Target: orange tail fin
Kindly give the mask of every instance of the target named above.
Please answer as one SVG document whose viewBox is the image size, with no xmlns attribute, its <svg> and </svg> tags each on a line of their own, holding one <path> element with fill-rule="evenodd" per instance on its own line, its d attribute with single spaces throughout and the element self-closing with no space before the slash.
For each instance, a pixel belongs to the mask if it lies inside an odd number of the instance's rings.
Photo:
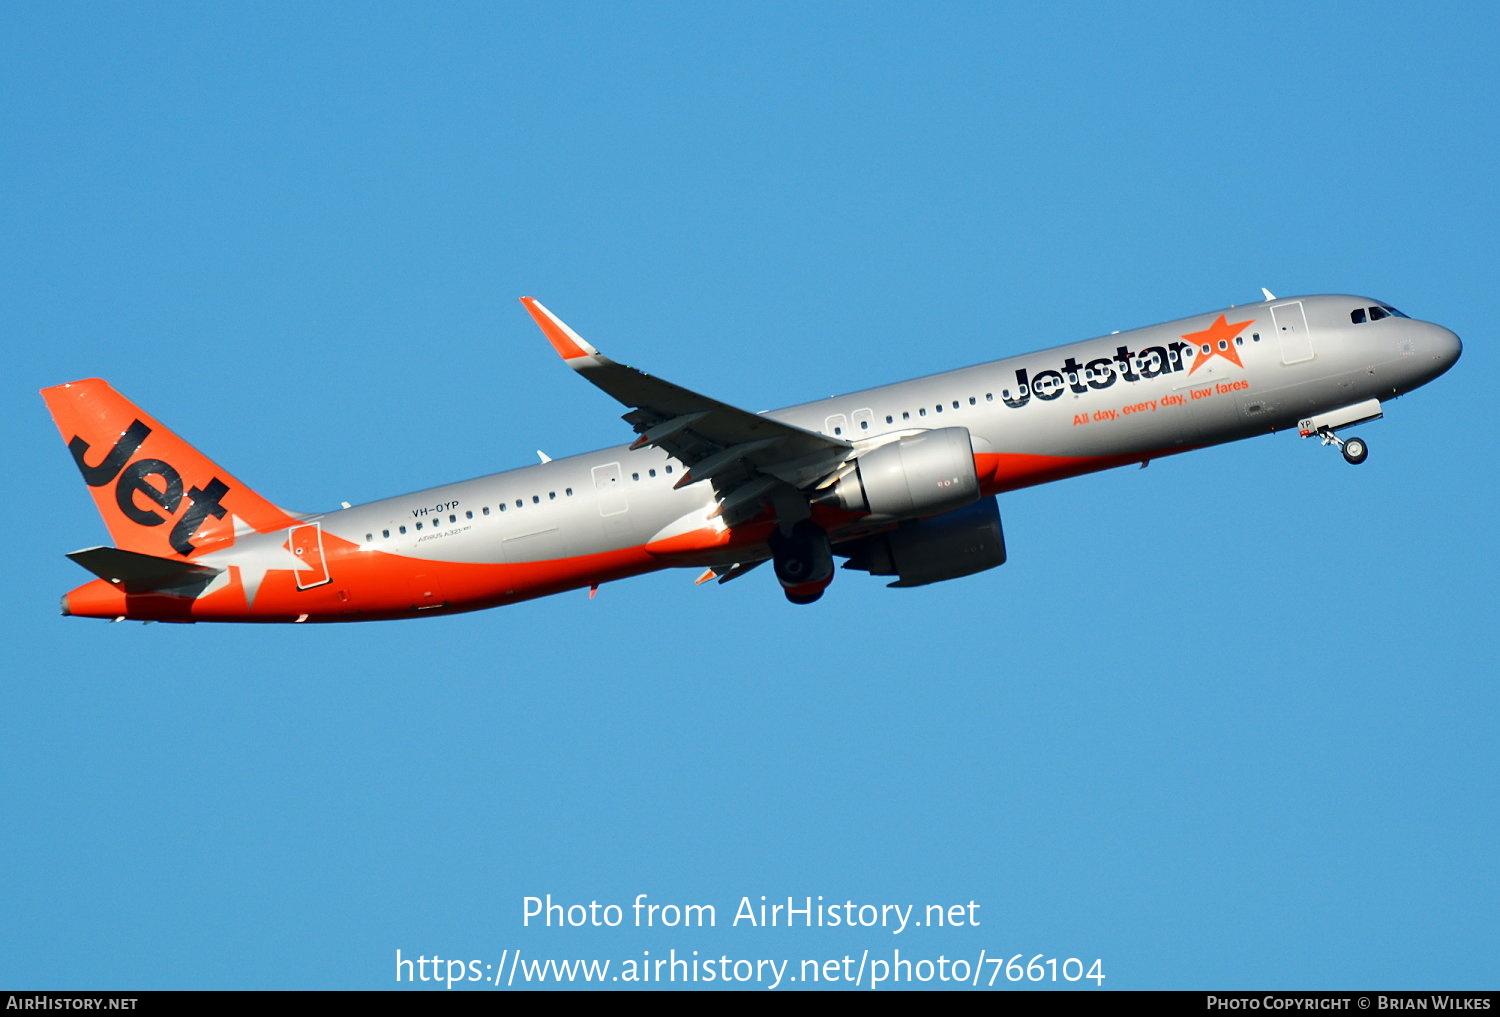
<svg viewBox="0 0 1500 1017">
<path fill-rule="evenodd" d="M 267 501 L 99 379 L 89 379 L 40 390 L 43 397 L 117 547 L 125 550 L 164 557 L 187 557 L 233 536 L 237 521 L 261 533 L 296 522 L 295 517 Z"/>
</svg>

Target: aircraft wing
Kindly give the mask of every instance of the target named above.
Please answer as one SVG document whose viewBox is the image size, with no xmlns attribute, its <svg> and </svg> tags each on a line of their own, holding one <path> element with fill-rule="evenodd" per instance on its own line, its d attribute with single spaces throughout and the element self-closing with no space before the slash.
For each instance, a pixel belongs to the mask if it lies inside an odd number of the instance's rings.
<svg viewBox="0 0 1500 1017">
<path fill-rule="evenodd" d="M 711 480 L 722 501 L 721 511 L 755 502 L 784 483 L 800 490 L 818 485 L 847 459 L 852 451 L 851 443 L 734 407 L 606 358 L 534 298 L 524 297 L 520 300 L 564 361 L 578 373 L 631 410 L 622 416 L 639 435 L 632 449 L 654 444 L 685 464 L 689 469 L 676 486 Z"/>
</svg>

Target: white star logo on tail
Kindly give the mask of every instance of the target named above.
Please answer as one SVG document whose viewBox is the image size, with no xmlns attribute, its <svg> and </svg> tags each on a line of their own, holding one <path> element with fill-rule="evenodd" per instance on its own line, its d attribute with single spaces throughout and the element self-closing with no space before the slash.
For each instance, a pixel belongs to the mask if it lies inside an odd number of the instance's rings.
<svg viewBox="0 0 1500 1017">
<path fill-rule="evenodd" d="M 289 549 L 285 530 L 262 534 L 243 529 L 238 518 L 235 523 L 236 543 L 232 546 L 202 555 L 195 561 L 227 570 L 214 579 L 205 589 L 204 596 L 228 585 L 230 569 L 237 573 L 245 594 L 247 607 L 253 607 L 254 600 L 268 572 L 272 571 L 317 572 L 316 568 Z"/>
</svg>

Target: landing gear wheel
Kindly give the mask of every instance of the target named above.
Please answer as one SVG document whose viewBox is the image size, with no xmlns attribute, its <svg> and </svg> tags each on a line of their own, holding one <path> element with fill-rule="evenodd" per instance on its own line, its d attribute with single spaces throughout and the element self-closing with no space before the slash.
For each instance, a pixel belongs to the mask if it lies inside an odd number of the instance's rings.
<svg viewBox="0 0 1500 1017">
<path fill-rule="evenodd" d="M 790 534 L 773 533 L 770 539 L 774 571 L 789 601 L 798 604 L 808 604 L 817 600 L 833 577 L 833 564 L 831 547 L 826 531 L 809 520 L 804 520 L 794 526 Z"/>
<path fill-rule="evenodd" d="M 1343 456 L 1348 463 L 1356 465 L 1364 462 L 1368 456 L 1368 447 L 1362 439 L 1354 437 L 1343 440 L 1341 449 Z"/>
</svg>

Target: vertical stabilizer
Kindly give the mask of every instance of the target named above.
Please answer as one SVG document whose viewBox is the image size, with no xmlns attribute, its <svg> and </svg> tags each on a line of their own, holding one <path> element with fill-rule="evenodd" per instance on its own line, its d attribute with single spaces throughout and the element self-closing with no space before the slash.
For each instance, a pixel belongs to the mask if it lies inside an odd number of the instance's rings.
<svg viewBox="0 0 1500 1017">
<path fill-rule="evenodd" d="M 40 391 L 117 547 L 129 551 L 164 557 L 187 557 L 232 537 L 238 525 L 264 532 L 296 523 L 294 516 L 270 503 L 98 378 L 46 388 Z"/>
</svg>

